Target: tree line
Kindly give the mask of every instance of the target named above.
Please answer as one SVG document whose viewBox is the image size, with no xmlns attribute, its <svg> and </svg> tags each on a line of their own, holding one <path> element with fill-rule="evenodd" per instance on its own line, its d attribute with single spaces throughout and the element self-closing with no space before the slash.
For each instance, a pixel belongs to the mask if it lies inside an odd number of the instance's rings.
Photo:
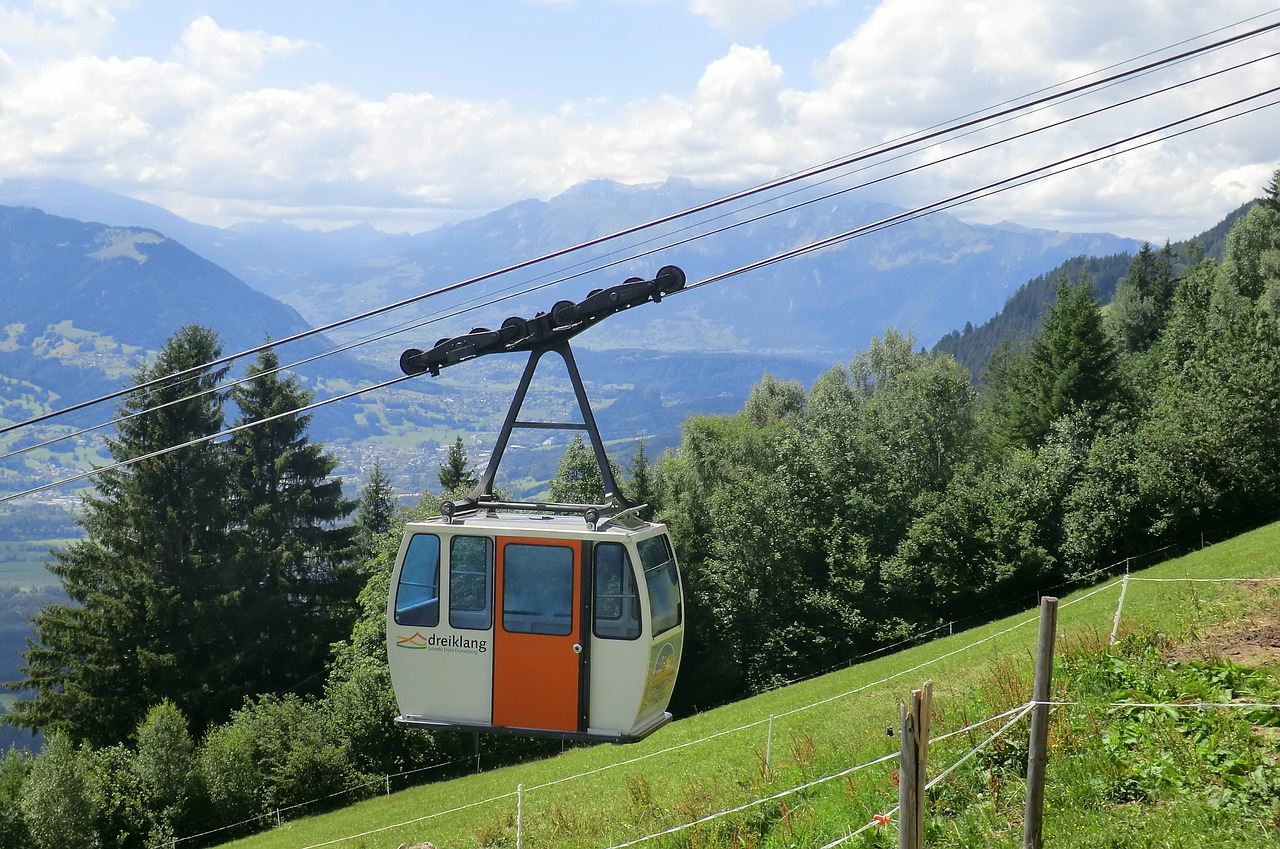
<svg viewBox="0 0 1280 849">
<path fill-rule="evenodd" d="M 657 464 L 659 516 L 670 525 L 687 576 L 691 632 L 676 697 L 680 708 L 704 707 L 834 667 L 869 651 L 944 624 L 997 613 L 1011 599 L 1030 606 L 1039 590 L 1084 578 L 1104 566 L 1196 536 L 1202 529 L 1231 526 L 1237 531 L 1277 518 L 1280 505 L 1280 207 L 1274 178 L 1259 201 L 1232 228 L 1220 263 L 1191 246 L 1183 252 L 1143 245 L 1105 308 L 1088 278 L 1059 278 L 1038 330 L 1022 344 L 1006 343 L 995 348 L 977 381 L 948 354 L 918 350 L 912 337 L 889 329 L 850 361 L 821 375 L 810 388 L 765 377 L 738 414 L 686 421 L 680 447 Z"/>
<path fill-rule="evenodd" d="M 688 419 L 679 448 L 651 461 L 641 443 L 622 476 L 625 490 L 670 526 L 685 577 L 688 636 L 673 709 L 701 709 L 841 665 L 866 652 L 953 621 L 1001 614 L 1010 603 L 1029 607 L 1038 589 L 1089 578 L 1102 566 L 1162 547 L 1209 525 L 1244 527 L 1275 519 L 1280 504 L 1280 205 L 1274 179 L 1262 199 L 1232 228 L 1222 260 L 1144 245 L 1105 308 L 1087 278 L 1061 278 L 1032 338 L 995 349 L 978 380 L 948 354 L 919 349 L 911 336 L 891 330 L 807 387 L 765 376 L 737 414 Z M 401 520 L 434 512 L 442 496 L 427 494 L 415 510 L 397 515 L 386 477 L 377 469 L 357 501 L 343 498 L 330 455 L 306 438 L 306 417 L 272 417 L 305 404 L 307 394 L 262 353 L 244 383 L 220 394 L 216 336 L 202 328 L 183 328 L 139 374 L 110 450 L 116 459 L 135 458 L 222 428 L 225 402 L 235 406 L 237 422 L 272 421 L 260 428 L 104 473 L 87 503 L 84 539 L 59 553 L 55 569 L 73 602 L 42 611 L 20 684 L 33 695 L 16 710 L 18 722 L 47 734 L 45 747 L 35 759 L 15 749 L 0 764 L 0 846 L 58 846 L 70 835 L 91 846 L 136 847 L 232 823 L 263 824 L 254 817 L 416 767 L 465 759 L 472 742 L 462 735 L 399 730 L 386 662 L 385 607 Z M 581 503 L 601 495 L 593 457 L 579 440 L 566 452 L 550 495 Z M 466 489 L 475 479 L 459 440 L 439 473 L 442 489 Z M 517 757 L 546 744 L 503 739 L 497 750 Z"/>
<path fill-rule="evenodd" d="M 348 635 L 364 570 L 352 545 L 352 529 L 341 522 L 355 509 L 332 474 L 338 460 L 308 439 L 309 416 L 285 415 L 306 405 L 311 397 L 293 377 L 283 377 L 274 351 L 266 348 L 247 369 L 245 379 L 224 392 L 218 387 L 228 368 L 208 366 L 222 356 L 216 332 L 191 324 L 169 339 L 157 357 L 132 375 L 136 386 L 119 407 L 116 433 L 106 441 L 112 460 L 131 464 L 102 470 L 84 503 L 83 538 L 56 552 L 50 569 L 61 581 L 70 603 L 45 607 L 33 621 L 35 638 L 17 687 L 31 696 L 15 703 L 9 721 L 42 732 L 63 732 L 98 746 L 126 740 L 150 707 L 167 699 L 184 712 L 198 732 L 223 719 L 250 694 L 279 691 L 317 692 L 331 643 Z M 227 404 L 235 405 L 237 430 L 226 442 L 206 441 L 164 454 L 165 449 L 205 439 L 225 430 Z"/>
</svg>

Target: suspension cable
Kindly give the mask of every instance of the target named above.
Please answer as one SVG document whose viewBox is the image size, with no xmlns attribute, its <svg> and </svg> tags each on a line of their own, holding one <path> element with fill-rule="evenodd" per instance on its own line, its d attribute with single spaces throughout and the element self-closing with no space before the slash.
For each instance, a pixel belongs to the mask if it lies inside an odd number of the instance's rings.
<svg viewBox="0 0 1280 849">
<path fill-rule="evenodd" d="M 193 367 L 8 425 L 0 427 L 0 435 L 148 388 L 162 382 L 188 377 L 204 369 L 232 362 L 237 359 L 323 333 L 487 280 L 709 210 L 915 145 L 1103 86 L 1279 29 L 1280 23 L 1265 25 L 1089 82 L 1024 102 L 1006 101 L 1015 104 L 987 114 L 971 113 L 974 117 L 921 133 L 909 134 L 889 143 L 843 157 L 674 213 L 522 261 L 389 304 L 347 317 Z"/>
</svg>

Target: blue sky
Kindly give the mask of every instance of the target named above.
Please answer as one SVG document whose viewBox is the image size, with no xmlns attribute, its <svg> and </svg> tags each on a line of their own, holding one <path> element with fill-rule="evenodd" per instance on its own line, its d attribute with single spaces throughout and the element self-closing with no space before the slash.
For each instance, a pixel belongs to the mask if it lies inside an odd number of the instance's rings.
<svg viewBox="0 0 1280 849">
<path fill-rule="evenodd" d="M 350 2 L 252 3 L 217 0 L 210 2 L 137 3 L 114 12 L 118 23 L 103 44 L 105 53 L 164 56 L 178 35 L 196 18 L 211 16 L 223 29 L 279 34 L 308 43 L 287 59 L 264 66 L 258 84 L 293 88 L 320 80 L 348 87 L 368 99 L 382 99 L 395 92 L 422 91 L 469 100 L 510 100 L 530 108 L 553 109 L 566 101 L 605 101 L 616 105 L 661 93 L 688 98 L 707 64 L 725 54 L 738 37 L 766 46 L 778 62 L 795 70 L 799 83 L 811 83 L 808 66 L 856 28 L 876 6 L 873 2 L 792 4 L 756 3 L 780 8 L 776 15 L 740 13 L 736 18 L 696 13 L 687 2 L 655 0 L 564 2 L 526 2 L 522 0 L 480 0 L 476 2 L 369 0 L 354 7 Z"/>
<path fill-rule="evenodd" d="M 238 0 L 0 0 L 0 177 L 62 177 L 158 203 L 194 220 L 216 224 L 276 218 L 325 229 L 365 220 L 387 230 L 421 230 L 530 197 L 546 199 L 587 178 L 643 183 L 679 176 L 710 187 L 734 187 L 776 177 L 1144 54 L 1280 21 L 1280 12 L 1261 2 L 1180 0 L 880 0 L 480 0 L 257 2 Z M 1104 230 L 1160 242 L 1190 236 L 1257 192 L 1280 162 L 1275 109 L 1271 109 L 965 208 L 967 217 L 1073 230 Z M 1280 80 L 1275 58 L 961 164 L 887 182 L 875 197 L 904 205 L 924 203 L 1175 118 Z M 1232 52 L 1202 59 L 1122 96 L 1280 49 L 1274 32 Z M 920 156 L 939 158 L 961 142 Z"/>
</svg>

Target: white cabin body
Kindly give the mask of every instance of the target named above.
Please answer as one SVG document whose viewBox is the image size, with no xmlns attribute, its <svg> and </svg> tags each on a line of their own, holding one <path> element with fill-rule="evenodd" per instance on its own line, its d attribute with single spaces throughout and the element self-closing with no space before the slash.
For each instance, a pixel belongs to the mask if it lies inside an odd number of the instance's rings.
<svg viewBox="0 0 1280 849">
<path fill-rule="evenodd" d="M 581 517 L 479 512 L 469 515 L 407 524 L 392 578 L 387 611 L 388 658 L 402 726 L 520 733 L 575 739 L 629 742 L 641 739 L 671 719 L 667 711 L 684 643 L 683 595 L 673 549 L 665 525 L 635 521 L 605 521 L 592 530 Z"/>
</svg>

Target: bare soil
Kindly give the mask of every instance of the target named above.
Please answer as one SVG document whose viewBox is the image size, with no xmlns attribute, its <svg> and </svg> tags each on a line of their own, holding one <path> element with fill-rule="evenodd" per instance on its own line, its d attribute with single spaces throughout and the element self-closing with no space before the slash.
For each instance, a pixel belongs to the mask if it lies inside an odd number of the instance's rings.
<svg viewBox="0 0 1280 849">
<path fill-rule="evenodd" d="M 1170 654 L 1175 659 L 1186 661 L 1217 657 L 1245 667 L 1270 669 L 1273 673 L 1280 673 L 1280 609 L 1270 606 L 1244 614 L 1238 619 L 1220 623 L 1207 629 L 1199 639 L 1176 647 Z"/>
</svg>

